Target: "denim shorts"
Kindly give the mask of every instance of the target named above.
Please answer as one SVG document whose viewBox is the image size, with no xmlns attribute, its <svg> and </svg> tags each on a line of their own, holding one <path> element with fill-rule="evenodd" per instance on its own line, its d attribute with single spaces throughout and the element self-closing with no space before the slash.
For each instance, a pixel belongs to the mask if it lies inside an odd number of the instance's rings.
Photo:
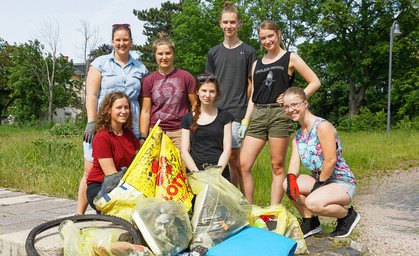
<svg viewBox="0 0 419 256">
<path fill-rule="evenodd" d="M 83 142 L 84 157 L 87 161 L 92 162 L 93 162 L 92 151 L 92 143 L 88 143 L 84 141 Z"/>
<path fill-rule="evenodd" d="M 340 185 L 344 188 L 346 192 L 346 193 L 350 196 L 351 202 L 355 194 L 356 188 L 356 184 L 348 181 L 344 181 L 332 178 L 331 178 L 326 181 L 326 185 L 328 183 L 336 183 Z"/>
<path fill-rule="evenodd" d="M 241 125 L 241 123 L 236 121 L 233 121 L 232 124 L 232 148 L 240 148 L 242 144 L 242 138 L 241 140 L 238 136 L 238 131 Z"/>
</svg>

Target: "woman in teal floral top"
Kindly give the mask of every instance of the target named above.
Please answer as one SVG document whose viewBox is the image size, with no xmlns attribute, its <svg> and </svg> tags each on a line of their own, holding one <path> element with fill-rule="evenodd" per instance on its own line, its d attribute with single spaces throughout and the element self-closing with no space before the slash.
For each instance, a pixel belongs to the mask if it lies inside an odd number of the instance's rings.
<svg viewBox="0 0 419 256">
<path fill-rule="evenodd" d="M 300 123 L 301 127 L 297 132 L 292 142 L 292 153 L 286 181 L 283 186 L 288 196 L 303 218 L 301 228 L 305 237 L 321 232 L 322 228 L 317 215 L 337 218 L 338 222 L 336 229 L 330 235 L 334 237 L 344 237 L 348 236 L 361 218 L 352 207 L 348 209 L 344 207 L 350 203 L 355 193 L 356 185 L 356 180 L 348 165 L 342 156 L 342 146 L 336 130 L 332 124 L 325 120 L 312 114 L 308 109 L 308 102 L 303 89 L 296 87 L 291 87 L 285 91 L 283 97 L 285 112 L 292 120 Z M 299 174 L 300 162 L 310 171 L 312 175 Z"/>
</svg>

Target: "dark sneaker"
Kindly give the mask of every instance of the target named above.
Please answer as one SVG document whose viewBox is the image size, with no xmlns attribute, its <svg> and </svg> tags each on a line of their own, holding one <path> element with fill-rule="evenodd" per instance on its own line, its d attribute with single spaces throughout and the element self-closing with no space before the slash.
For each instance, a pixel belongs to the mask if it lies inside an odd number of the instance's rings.
<svg viewBox="0 0 419 256">
<path fill-rule="evenodd" d="M 351 234 L 351 233 L 354 228 L 358 223 L 360 219 L 360 217 L 355 210 L 352 207 L 348 209 L 348 215 L 341 219 L 338 219 L 338 223 L 335 230 L 330 234 L 331 237 L 342 238 L 346 237 Z"/>
<path fill-rule="evenodd" d="M 322 231 L 322 227 L 319 221 L 318 216 L 314 216 L 316 217 L 308 218 L 302 218 L 302 220 L 301 229 L 304 235 L 304 238 L 308 237 L 308 236 L 316 234 L 321 232 Z"/>
</svg>

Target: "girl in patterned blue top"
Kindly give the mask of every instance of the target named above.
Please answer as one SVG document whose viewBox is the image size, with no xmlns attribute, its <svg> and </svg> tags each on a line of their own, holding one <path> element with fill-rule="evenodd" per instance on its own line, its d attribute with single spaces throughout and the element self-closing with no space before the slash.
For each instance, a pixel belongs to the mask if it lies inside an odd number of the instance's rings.
<svg viewBox="0 0 419 256">
<path fill-rule="evenodd" d="M 312 114 L 308 109 L 308 102 L 303 89 L 296 87 L 291 87 L 282 95 L 286 114 L 294 121 L 299 122 L 301 126 L 292 142 L 292 153 L 286 181 L 283 186 L 288 196 L 303 218 L 301 228 L 305 237 L 321 232 L 322 228 L 316 214 L 323 216 L 334 217 L 338 219 L 337 227 L 330 235 L 334 237 L 344 237 L 348 236 L 361 218 L 352 207 L 348 209 L 344 207 L 350 203 L 355 193 L 356 185 L 356 180 L 348 165 L 342 156 L 342 146 L 336 130 L 332 124 L 325 120 Z M 307 169 L 311 171 L 311 175 L 299 174 L 300 160 Z"/>
</svg>

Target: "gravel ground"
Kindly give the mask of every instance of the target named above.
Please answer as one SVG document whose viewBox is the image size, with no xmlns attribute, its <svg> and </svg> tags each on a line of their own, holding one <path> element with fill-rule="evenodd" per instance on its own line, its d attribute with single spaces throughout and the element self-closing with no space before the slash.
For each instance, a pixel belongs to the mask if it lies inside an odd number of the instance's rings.
<svg viewBox="0 0 419 256">
<path fill-rule="evenodd" d="M 361 216 L 361 220 L 356 229 L 360 235 L 359 241 L 368 247 L 368 255 L 419 255 L 419 166 L 406 170 L 387 171 L 387 174 L 364 181 L 362 190 L 358 190 L 354 200 L 354 207 Z"/>
</svg>

